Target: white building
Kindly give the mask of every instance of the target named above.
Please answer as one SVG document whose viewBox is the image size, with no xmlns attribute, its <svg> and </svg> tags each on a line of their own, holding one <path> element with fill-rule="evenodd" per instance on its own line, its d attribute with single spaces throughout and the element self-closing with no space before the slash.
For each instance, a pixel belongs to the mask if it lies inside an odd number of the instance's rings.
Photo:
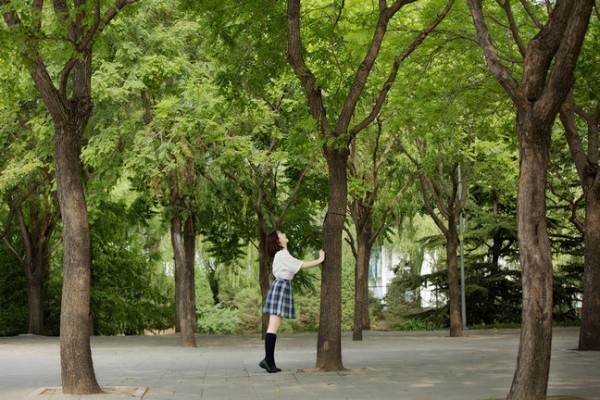
<svg viewBox="0 0 600 400">
<path fill-rule="evenodd" d="M 375 251 L 371 254 L 368 278 L 370 293 L 376 298 L 383 300 L 386 295 L 391 282 L 396 275 L 400 268 L 408 268 L 409 255 L 386 247 L 381 247 L 379 251 Z M 435 305 L 435 288 L 429 284 L 427 287 L 421 289 L 421 307 L 427 308 Z M 438 255 L 434 253 L 425 252 L 420 271 L 421 274 L 428 274 L 432 272 Z"/>
</svg>

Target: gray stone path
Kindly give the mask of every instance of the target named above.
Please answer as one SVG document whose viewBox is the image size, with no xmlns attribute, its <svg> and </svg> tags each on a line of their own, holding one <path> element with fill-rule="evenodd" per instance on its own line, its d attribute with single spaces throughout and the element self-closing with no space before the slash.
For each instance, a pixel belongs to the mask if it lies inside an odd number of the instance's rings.
<svg viewBox="0 0 600 400">
<path fill-rule="evenodd" d="M 343 355 L 344 371 L 323 373 L 314 371 L 317 335 L 279 335 L 276 352 L 277 365 L 284 370 L 276 374 L 268 374 L 257 365 L 264 355 L 263 344 L 258 335 L 236 336 L 197 336 L 198 348 L 180 348 L 178 335 L 122 337 L 92 337 L 92 351 L 96 375 L 100 385 L 112 393 L 101 395 L 69 396 L 60 392 L 59 338 L 31 336 L 0 338 L 0 399 L 12 400 L 117 399 L 171 400 L 206 399 L 373 399 L 432 400 L 484 400 L 505 398 L 512 382 L 519 340 L 519 330 L 467 331 L 464 338 L 448 338 L 446 332 L 366 332 L 362 342 L 353 342 L 349 334 L 343 334 Z M 578 328 L 555 328 L 553 338 L 553 349 L 548 390 L 549 399 L 573 399 L 600 400 L 600 352 L 577 352 Z"/>
</svg>

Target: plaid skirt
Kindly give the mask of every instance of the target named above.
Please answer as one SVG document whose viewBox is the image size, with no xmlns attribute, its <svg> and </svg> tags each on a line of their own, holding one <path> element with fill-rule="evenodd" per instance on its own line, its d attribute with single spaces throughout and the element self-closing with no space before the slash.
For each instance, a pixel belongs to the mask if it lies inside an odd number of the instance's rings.
<svg viewBox="0 0 600 400">
<path fill-rule="evenodd" d="M 263 313 L 282 316 L 284 318 L 295 319 L 296 315 L 292 286 L 290 280 L 277 279 L 273 281 L 263 305 Z"/>
</svg>

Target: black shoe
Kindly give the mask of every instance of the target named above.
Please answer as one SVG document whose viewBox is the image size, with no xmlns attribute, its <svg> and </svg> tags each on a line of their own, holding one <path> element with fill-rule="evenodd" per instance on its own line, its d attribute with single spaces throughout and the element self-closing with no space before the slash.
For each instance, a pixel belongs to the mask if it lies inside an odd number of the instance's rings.
<svg viewBox="0 0 600 400">
<path fill-rule="evenodd" d="M 276 367 L 276 364 L 270 365 L 264 358 L 258 365 L 265 370 L 270 373 L 276 373 L 281 371 L 281 369 Z"/>
</svg>

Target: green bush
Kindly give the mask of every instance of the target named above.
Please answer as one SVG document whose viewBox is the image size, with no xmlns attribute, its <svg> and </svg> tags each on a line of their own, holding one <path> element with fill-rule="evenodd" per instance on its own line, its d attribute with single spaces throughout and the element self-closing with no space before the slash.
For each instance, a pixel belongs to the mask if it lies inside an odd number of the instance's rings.
<svg viewBox="0 0 600 400">
<path fill-rule="evenodd" d="M 223 307 L 219 305 L 204 307 L 197 309 L 197 325 L 199 333 L 212 334 L 235 334 L 239 332 L 240 328 L 240 319 L 238 316 L 238 310 Z"/>
<path fill-rule="evenodd" d="M 290 327 L 294 333 L 307 332 L 314 332 L 318 331 L 320 304 L 320 299 L 318 293 L 309 293 L 306 295 L 300 296 L 296 296 L 295 302 L 297 314 L 297 318 L 290 321 Z"/>
<path fill-rule="evenodd" d="M 262 302 L 260 293 L 257 288 L 248 287 L 238 292 L 235 296 L 234 303 L 238 311 L 239 327 L 239 333 L 256 333 L 261 331 L 262 313 L 261 308 Z"/>
<path fill-rule="evenodd" d="M 26 282 L 23 270 L 10 253 L 3 248 L 0 252 L 0 336 L 9 336 L 27 332 L 28 326 L 28 311 Z"/>
</svg>

